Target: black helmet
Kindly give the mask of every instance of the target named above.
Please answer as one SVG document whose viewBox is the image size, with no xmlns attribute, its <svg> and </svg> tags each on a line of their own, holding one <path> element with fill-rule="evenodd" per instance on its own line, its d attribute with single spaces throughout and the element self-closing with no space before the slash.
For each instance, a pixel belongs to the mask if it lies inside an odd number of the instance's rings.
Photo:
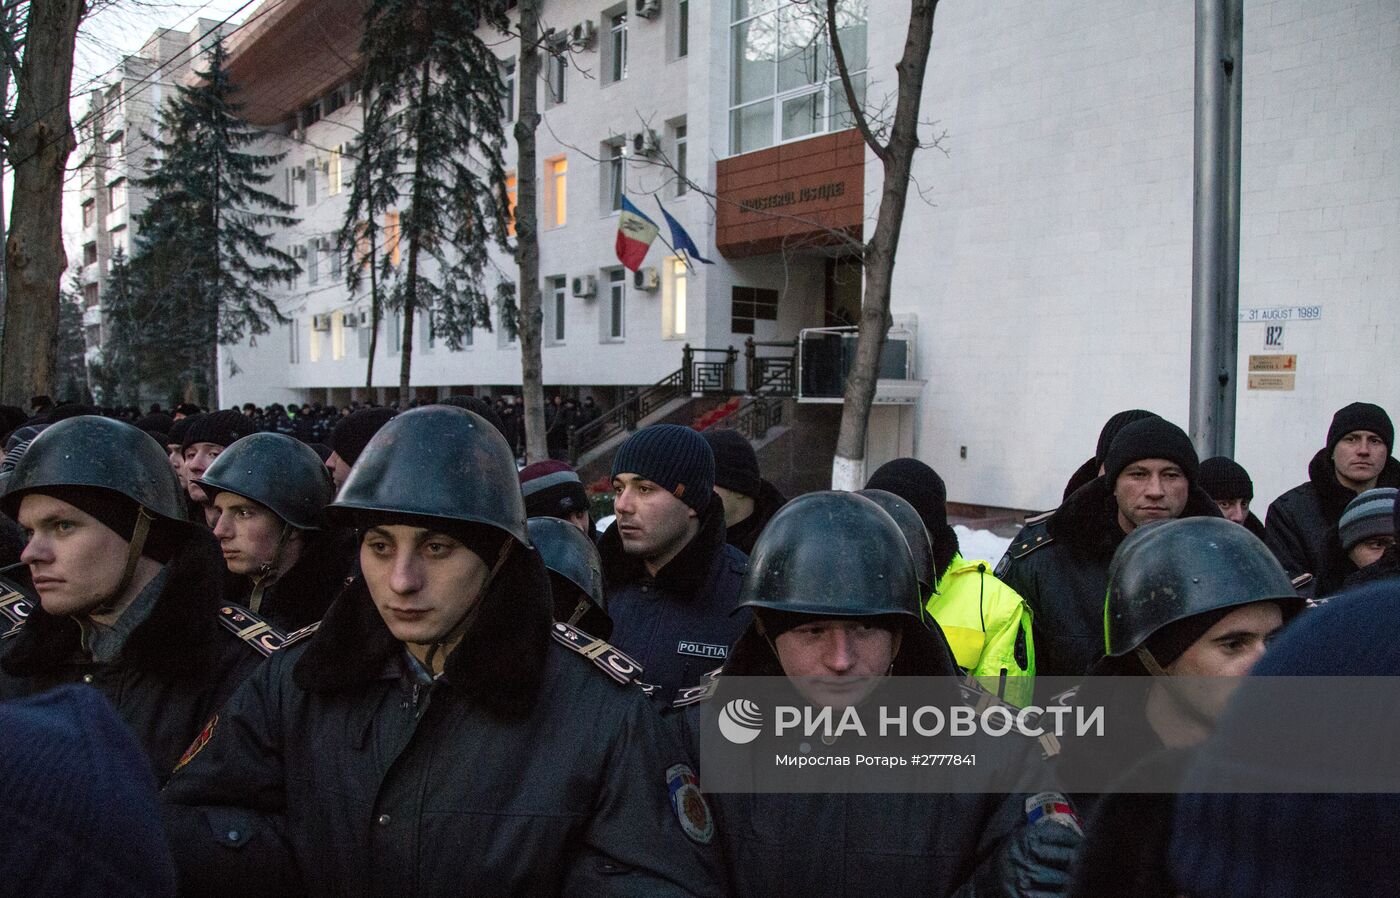
<svg viewBox="0 0 1400 898">
<path fill-rule="evenodd" d="M 604 637 L 610 634 L 601 631 L 611 629 L 607 616 L 600 557 L 592 541 L 575 525 L 558 518 L 539 516 L 528 518 L 527 525 L 530 539 L 548 571 L 562 578 L 590 600 L 595 613 L 590 614 L 590 608 L 581 608 L 574 596 L 556 596 L 555 619 L 578 625 L 592 635 Z"/>
<path fill-rule="evenodd" d="M 82 415 L 60 421 L 48 427 L 35 437 L 7 480 L 2 504 L 4 512 L 14 518 L 24 493 L 51 487 L 88 487 L 109 490 L 132 500 L 153 516 L 187 524 L 185 495 L 162 447 L 146 433 L 127 423 L 94 415 Z"/>
<path fill-rule="evenodd" d="M 805 614 L 840 617 L 903 614 L 922 622 L 922 600 L 911 554 L 900 528 L 887 512 L 866 497 L 854 493 L 830 491 L 805 494 L 784 505 L 767 524 L 757 541 L 741 586 L 739 606 Z"/>
<path fill-rule="evenodd" d="M 305 444 L 285 435 L 273 433 L 256 433 L 237 440 L 220 454 L 196 483 L 205 489 L 211 499 L 219 492 L 229 492 L 262 504 L 291 526 L 305 530 L 321 529 L 324 525 L 324 510 L 334 496 L 334 486 L 328 470 L 315 451 Z"/>
<path fill-rule="evenodd" d="M 917 576 L 923 588 L 922 595 L 929 595 L 936 585 L 935 564 L 930 536 L 917 510 L 908 502 L 894 493 L 881 489 L 869 488 L 855 491 L 856 495 L 863 496 L 878 505 L 891 516 L 900 529 L 909 547 Z"/>
<path fill-rule="evenodd" d="M 1278 601 L 1287 620 L 1304 605 L 1286 573 L 1266 545 L 1244 528 L 1221 518 L 1194 517 L 1147 524 L 1137 529 L 1120 545 L 1111 562 L 1105 608 L 1105 652 L 1110 659 L 1126 656 L 1138 649 L 1156 632 L 1174 622 L 1208 612 L 1264 601 Z"/>
<path fill-rule="evenodd" d="M 520 488 L 514 455 L 505 440 L 489 422 L 474 413 L 452 406 L 428 405 L 399 414 L 380 428 L 355 462 L 329 512 L 334 516 L 359 511 L 396 513 L 483 524 L 502 530 L 524 545 L 530 546 L 523 498 Z"/>
</svg>

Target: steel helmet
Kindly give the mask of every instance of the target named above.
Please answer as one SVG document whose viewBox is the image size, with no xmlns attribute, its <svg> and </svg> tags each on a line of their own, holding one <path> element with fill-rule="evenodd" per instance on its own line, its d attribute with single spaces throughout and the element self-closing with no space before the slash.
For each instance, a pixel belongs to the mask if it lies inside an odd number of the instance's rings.
<svg viewBox="0 0 1400 898">
<path fill-rule="evenodd" d="M 164 449 L 151 436 L 129 424 L 113 419 L 92 415 L 80 415 L 54 423 L 35 437 L 4 483 L 3 511 L 14 518 L 24 493 L 56 487 L 86 487 L 111 491 L 130 499 L 154 517 L 187 524 L 185 496 Z"/>
<path fill-rule="evenodd" d="M 472 412 L 452 406 L 429 405 L 401 413 L 383 425 L 358 457 L 334 502 L 327 508 L 332 517 L 343 517 L 357 511 L 396 513 L 487 525 L 504 531 L 524 545 L 530 545 L 523 497 L 520 488 L 514 455 L 504 438 L 488 421 Z"/>
<path fill-rule="evenodd" d="M 922 599 L 913 560 L 904 536 L 895 520 L 871 499 L 849 492 L 828 491 L 805 494 L 784 505 L 771 519 L 757 540 L 741 585 L 739 606 L 788 612 L 839 617 L 902 614 L 921 622 Z"/>
<path fill-rule="evenodd" d="M 935 564 L 930 536 L 917 511 L 910 503 L 894 493 L 881 489 L 869 488 L 855 491 L 856 495 L 863 496 L 878 505 L 891 516 L 899 527 L 909 547 L 917 576 L 923 588 L 923 594 L 930 594 L 936 585 Z"/>
<path fill-rule="evenodd" d="M 539 516 L 528 518 L 527 526 L 531 541 L 548 571 L 566 581 L 589 600 L 581 604 L 574 595 L 555 596 L 555 618 L 578 626 L 592 635 L 603 637 L 610 635 L 611 621 L 607 616 L 600 557 L 592 541 L 575 525 L 558 518 Z"/>
<path fill-rule="evenodd" d="M 1137 528 L 1121 545 L 1111 561 L 1105 607 L 1105 650 L 1107 657 L 1124 657 L 1139 648 L 1156 632 L 1177 621 L 1212 611 L 1264 601 L 1280 602 L 1286 620 L 1303 608 L 1303 599 L 1298 596 L 1287 574 L 1267 547 L 1243 527 L 1221 518 L 1195 517 L 1153 523 Z"/>
<path fill-rule="evenodd" d="M 291 526 L 305 530 L 321 529 L 324 525 L 324 510 L 334 496 L 334 486 L 328 470 L 315 451 L 305 444 L 289 436 L 273 433 L 256 433 L 235 441 L 218 456 L 196 483 L 205 489 L 211 500 L 219 492 L 229 492 L 262 504 Z"/>
</svg>

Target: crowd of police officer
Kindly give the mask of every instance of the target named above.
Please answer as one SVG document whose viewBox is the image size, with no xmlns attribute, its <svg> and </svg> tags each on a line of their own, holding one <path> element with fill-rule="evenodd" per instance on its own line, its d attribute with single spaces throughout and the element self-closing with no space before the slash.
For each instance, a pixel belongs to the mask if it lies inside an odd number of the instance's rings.
<svg viewBox="0 0 1400 898">
<path fill-rule="evenodd" d="M 1252 483 L 1228 459 L 1202 463 L 1180 428 L 1144 410 L 1114 415 L 1057 509 L 1030 520 L 999 565 L 962 557 L 939 475 L 912 458 L 882 466 L 859 493 L 816 492 L 787 501 L 763 478 L 747 440 L 668 424 L 640 429 L 620 446 L 611 465 L 614 520 L 597 540 L 580 476 L 562 461 L 518 467 L 491 407 L 465 399 L 403 412 L 362 409 L 339 422 L 322 454 L 286 434 L 256 432 L 231 411 L 196 416 L 161 436 L 98 414 L 58 415 L 11 436 L 0 471 L 0 511 L 22 538 L 0 568 L 0 788 L 0 880 L 29 895 L 913 895 L 1005 896 L 1382 894 L 1395 877 L 1393 852 L 1367 851 L 1400 834 L 1400 810 L 1385 796 L 1182 796 L 1102 787 L 1151 773 L 1208 791 L 1212 769 L 1248 767 L 1249 691 L 1186 689 L 1190 677 L 1244 677 L 1268 653 L 1279 673 L 1312 673 L 1316 648 L 1357 632 L 1357 611 L 1397 600 L 1393 428 L 1383 409 L 1358 402 L 1339 411 L 1304 484 L 1276 501 L 1258 538 L 1248 525 Z M 1065 794 L 963 791 L 956 794 L 707 793 L 698 744 L 707 704 L 729 678 L 786 677 L 810 702 L 841 707 L 889 677 L 941 677 L 978 702 L 1092 704 L 1125 682 L 1142 694 L 1112 757 L 1094 740 L 1022 741 L 1007 750 L 1049 770 Z M 1248 838 L 1251 821 L 1278 814 L 1309 819 L 1311 864 L 1294 863 L 1266 837 Z M 1361 675 L 1391 674 L 1394 642 L 1373 631 L 1374 651 L 1335 646 Z M 1051 698 L 1035 678 L 1089 675 L 1077 689 Z M 1360 625 L 1381 632 L 1398 616 L 1379 611 Z M 1312 783 L 1282 784 L 1278 792 L 1323 792 Z"/>
</svg>

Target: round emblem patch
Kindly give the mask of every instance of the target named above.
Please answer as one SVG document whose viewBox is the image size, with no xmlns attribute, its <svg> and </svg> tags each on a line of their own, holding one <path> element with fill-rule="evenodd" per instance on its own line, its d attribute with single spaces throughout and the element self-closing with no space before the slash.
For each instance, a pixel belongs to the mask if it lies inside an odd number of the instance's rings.
<svg viewBox="0 0 1400 898">
<path fill-rule="evenodd" d="M 667 785 L 672 807 L 687 837 L 698 844 L 707 845 L 712 842 L 714 835 L 714 822 L 709 808 L 698 786 L 698 780 L 689 766 L 684 763 L 670 767 L 666 774 Z"/>
</svg>

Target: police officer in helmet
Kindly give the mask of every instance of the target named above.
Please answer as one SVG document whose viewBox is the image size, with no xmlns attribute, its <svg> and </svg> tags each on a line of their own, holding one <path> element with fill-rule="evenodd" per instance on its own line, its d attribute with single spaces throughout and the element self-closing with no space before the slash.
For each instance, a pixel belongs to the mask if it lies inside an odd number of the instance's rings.
<svg viewBox="0 0 1400 898">
<path fill-rule="evenodd" d="M 605 639 L 611 635 L 612 623 L 607 614 L 600 559 L 593 542 L 571 522 L 559 517 L 529 517 L 527 524 L 530 539 L 548 571 L 554 610 L 554 621 L 565 623 L 598 638 Z"/>
<path fill-rule="evenodd" d="M 310 896 L 512 894 L 718 894 L 716 858 L 707 831 L 684 825 L 666 787 L 670 771 L 686 765 L 685 753 L 624 671 L 572 644 L 552 626 L 548 574 L 530 545 L 513 456 L 497 430 L 476 414 L 454 407 L 428 406 L 400 414 L 378 432 L 356 462 L 330 511 L 360 532 L 360 576 L 339 596 L 312 639 L 275 655 L 234 697 L 166 790 L 167 826 L 186 891 L 205 895 L 306 893 Z"/>
<path fill-rule="evenodd" d="M 10 630 L 0 646 L 0 698 L 15 698 L 71 682 L 89 683 L 106 695 L 146 751 L 158 781 L 163 782 L 206 721 L 261 657 L 224 633 L 218 624 L 223 567 L 212 537 L 186 520 L 184 495 L 161 447 L 146 433 L 114 419 L 85 415 L 57 422 L 37 436 L 6 482 L 2 508 L 29 533 L 21 558 L 28 566 L 40 601 L 21 627 Z"/>
<path fill-rule="evenodd" d="M 692 746 L 698 746 L 702 704 L 731 677 L 782 676 L 811 703 L 836 707 L 858 704 L 891 676 L 943 677 L 951 690 L 958 669 L 942 636 L 923 622 L 920 588 L 910 550 L 896 522 L 873 501 L 851 492 L 809 493 L 789 502 L 775 515 L 757 541 L 740 593 L 741 607 L 754 608 L 754 616 L 713 683 L 681 693 L 677 723 Z M 1022 894 L 1019 883 L 1036 880 L 1050 896 L 1066 885 L 1078 833 L 1051 821 L 1028 827 L 1022 815 L 1023 795 L 990 793 L 811 794 L 768 796 L 729 792 L 712 794 L 732 892 L 740 896 L 876 895 L 1009 896 Z"/>
</svg>

